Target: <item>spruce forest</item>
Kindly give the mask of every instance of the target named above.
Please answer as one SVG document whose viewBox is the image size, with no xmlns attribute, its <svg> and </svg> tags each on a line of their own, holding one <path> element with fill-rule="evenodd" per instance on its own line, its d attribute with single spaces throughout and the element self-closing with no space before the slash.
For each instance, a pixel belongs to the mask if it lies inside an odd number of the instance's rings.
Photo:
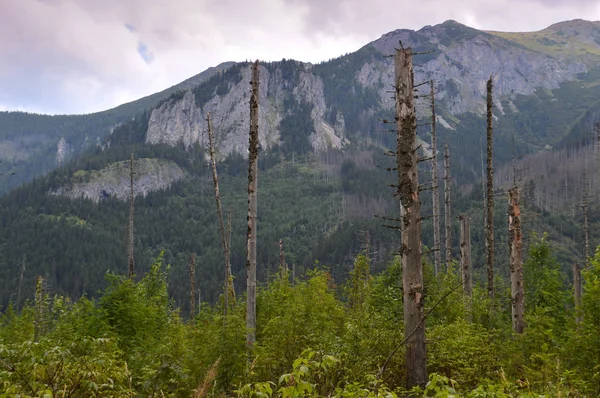
<svg viewBox="0 0 600 398">
<path fill-rule="evenodd" d="M 600 96 L 591 71 L 578 77 L 588 85 L 560 116 L 554 104 L 572 97 L 575 88 L 566 83 L 554 88 L 551 99 L 515 97 L 520 113 L 496 92 L 503 84 L 502 75 L 486 75 L 481 112 L 451 118 L 446 88 L 433 78 L 417 81 L 414 64 L 427 62 L 438 50 L 400 41 L 393 43 L 393 53 L 384 55 L 367 46 L 353 54 L 308 68 L 295 61 L 228 64 L 208 74 L 192 89 L 172 90 L 137 105 L 111 112 L 114 129 L 94 146 L 77 142 L 81 150 L 55 166 L 41 155 L 37 163 L 16 162 L 2 170 L 2 179 L 28 169 L 29 175 L 7 184 L 0 206 L 0 397 L 459 397 L 600 397 L 600 236 L 599 221 L 600 119 L 597 112 Z M 225 153 L 225 110 L 202 113 L 203 141 L 170 143 L 149 138 L 160 112 L 172 112 L 189 97 L 198 108 L 223 97 L 243 86 L 243 151 Z M 330 109 L 323 119 L 354 133 L 347 138 L 331 133 L 341 146 L 314 150 L 316 104 L 268 87 L 276 75 L 287 85 L 308 81 L 307 70 L 319 77 Z M 351 72 L 387 57 L 393 83 L 384 87 L 344 86 Z M 284 115 L 275 124 L 281 135 L 266 147 L 264 109 L 268 109 L 280 97 Z M 449 41 L 471 40 L 474 30 L 451 21 L 443 24 Z M 84 119 L 54 119 L 60 125 L 88 123 L 91 130 L 104 130 L 106 121 L 97 115 Z M 386 109 L 372 107 L 378 90 L 384 90 L 392 104 Z M 24 127 L 23 114 L 3 113 L 1 119 Z M 552 118 L 561 118 L 569 132 L 552 131 Z M 533 137 L 542 124 L 547 138 Z M 367 125 L 372 136 L 357 134 Z M 40 114 L 26 121 L 38 124 Z M 544 138 L 555 145 L 545 149 Z"/>
</svg>

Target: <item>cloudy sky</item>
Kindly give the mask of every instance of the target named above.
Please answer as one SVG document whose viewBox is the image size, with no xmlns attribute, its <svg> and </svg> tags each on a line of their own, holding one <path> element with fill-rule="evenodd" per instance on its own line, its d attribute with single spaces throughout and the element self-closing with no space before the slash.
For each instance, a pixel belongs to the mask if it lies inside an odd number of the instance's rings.
<svg viewBox="0 0 600 398">
<path fill-rule="evenodd" d="M 223 61 L 240 61 L 248 59 L 277 60 L 287 57 L 315 63 L 354 51 L 385 33 L 400 28 L 417 29 L 452 19 L 479 29 L 509 31 L 527 31 L 540 30 L 555 22 L 579 18 L 600 21 L 600 3 L 596 0 L 405 0 L 0 0 L 0 110 L 23 110 L 42 113 L 86 113 L 106 109 L 164 89 Z"/>
</svg>

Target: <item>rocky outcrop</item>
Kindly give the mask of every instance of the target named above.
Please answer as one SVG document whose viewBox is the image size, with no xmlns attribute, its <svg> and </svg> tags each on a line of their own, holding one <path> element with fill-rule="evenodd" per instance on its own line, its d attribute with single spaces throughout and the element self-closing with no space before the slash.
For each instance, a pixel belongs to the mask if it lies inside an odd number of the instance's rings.
<svg viewBox="0 0 600 398">
<path fill-rule="evenodd" d="M 150 117 L 146 139 L 148 143 L 164 143 L 175 146 L 181 143 L 187 147 L 198 141 L 203 146 L 207 146 L 206 125 L 205 118 L 209 111 L 212 116 L 218 155 L 225 156 L 234 151 L 247 157 L 246 148 L 248 144 L 249 110 L 248 104 L 249 96 L 250 66 L 241 69 L 242 80 L 232 85 L 227 93 L 223 95 L 216 94 L 201 107 L 197 106 L 192 91 L 187 91 L 182 98 L 166 102 L 152 112 Z M 290 97 L 297 102 L 305 101 L 312 105 L 311 118 L 315 129 L 309 140 L 316 151 L 321 151 L 331 147 L 340 148 L 346 143 L 343 115 L 339 115 L 334 126 L 328 123 L 325 116 L 328 109 L 325 99 L 323 83 L 321 78 L 311 73 L 311 65 L 296 62 L 297 74 L 293 77 L 284 78 L 281 68 L 277 66 L 260 66 L 259 115 L 259 139 L 261 147 L 267 149 L 280 141 L 279 124 L 286 113 L 285 100 Z"/>
<path fill-rule="evenodd" d="M 418 83 L 433 79 L 436 83 L 438 91 L 435 98 L 444 105 L 445 110 L 455 115 L 470 112 L 482 113 L 484 109 L 485 85 L 490 76 L 494 75 L 496 104 L 501 109 L 500 99 L 517 95 L 532 95 L 537 88 L 556 89 L 562 82 L 575 80 L 578 74 L 587 72 L 588 68 L 582 60 L 571 57 L 556 57 L 541 51 L 536 51 L 518 43 L 502 37 L 470 28 L 453 21 L 448 21 L 440 25 L 423 27 L 420 31 L 399 30 L 387 34 L 371 44 L 376 50 L 385 55 L 393 54 L 395 48 L 401 40 L 405 47 L 413 47 L 415 51 L 432 52 L 428 54 L 415 55 L 415 82 Z M 393 59 L 387 58 L 381 65 L 365 64 L 358 74 L 358 81 L 365 87 L 374 87 L 383 82 L 383 88 L 379 91 L 383 107 L 391 108 L 393 104 L 387 91 L 393 82 Z"/>
<path fill-rule="evenodd" d="M 63 136 L 58 143 L 57 145 L 57 149 L 56 160 L 57 164 L 60 165 L 64 162 L 69 152 L 70 148 L 70 147 Z"/>
<path fill-rule="evenodd" d="M 78 198 L 83 197 L 98 202 L 104 198 L 115 197 L 120 200 L 128 200 L 130 192 L 130 166 L 128 161 L 112 163 L 103 169 L 96 171 L 75 171 L 71 183 L 50 192 L 51 195 L 62 195 L 72 198 Z M 185 174 L 183 170 L 173 162 L 161 159 L 145 159 L 134 160 L 134 190 L 136 195 L 146 196 L 149 192 L 167 189 L 175 182 L 183 178 Z"/>
</svg>

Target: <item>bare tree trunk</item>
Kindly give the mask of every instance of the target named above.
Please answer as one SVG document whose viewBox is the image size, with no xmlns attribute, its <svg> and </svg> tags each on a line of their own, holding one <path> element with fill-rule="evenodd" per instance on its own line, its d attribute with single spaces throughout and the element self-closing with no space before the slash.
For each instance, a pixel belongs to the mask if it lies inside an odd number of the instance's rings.
<svg viewBox="0 0 600 398">
<path fill-rule="evenodd" d="M 129 279 L 132 279 L 134 275 L 134 229 L 134 197 L 135 199 L 134 190 L 134 162 L 133 153 L 131 153 L 130 162 L 130 209 L 128 229 L 128 273 Z"/>
<path fill-rule="evenodd" d="M 229 209 L 228 214 L 228 223 L 227 246 L 227 255 L 226 259 L 227 269 L 228 283 L 227 285 L 229 289 L 229 293 L 228 295 L 232 302 L 231 301 L 230 305 L 235 305 L 235 290 L 233 284 L 233 280 L 231 268 L 231 241 L 232 229 L 231 212 Z"/>
<path fill-rule="evenodd" d="M 22 289 L 24 278 L 24 274 L 26 270 L 26 255 L 23 255 L 23 259 L 21 265 L 21 271 L 19 280 L 19 284 L 17 298 L 16 307 L 17 313 L 19 310 L 20 306 Z"/>
<path fill-rule="evenodd" d="M 493 88 L 492 75 L 487 82 L 487 184 L 486 225 L 487 266 L 488 286 L 488 295 L 493 301 L 495 292 L 494 283 L 494 267 L 495 257 L 494 234 L 494 210 L 493 187 L 493 126 L 492 109 L 493 105 L 492 92 Z"/>
<path fill-rule="evenodd" d="M 405 360 L 406 368 L 406 385 L 409 389 L 415 386 L 424 386 L 427 380 L 425 334 L 425 328 L 423 320 L 423 294 L 424 290 L 421 257 L 421 235 L 419 191 L 416 146 L 416 120 L 413 95 L 414 87 L 414 80 L 411 49 L 402 49 L 397 51 L 395 58 L 395 90 L 397 133 L 397 146 L 396 150 L 398 179 L 397 193 L 401 204 L 401 257 L 403 274 L 404 316 L 404 333 L 407 339 Z"/>
<path fill-rule="evenodd" d="M 279 239 L 279 246 L 280 266 L 280 270 L 285 277 L 287 274 L 287 265 L 285 261 L 285 254 L 283 246 L 283 242 L 282 239 Z"/>
<path fill-rule="evenodd" d="M 210 113 L 207 114 L 207 121 L 209 144 L 209 148 L 213 180 L 214 185 L 218 219 L 225 262 L 224 297 L 224 312 L 226 316 L 229 308 L 229 298 L 231 289 L 230 288 L 230 280 L 229 247 L 224 224 L 217 171 L 214 144 L 214 138 Z"/>
<path fill-rule="evenodd" d="M 589 266 L 590 253 L 589 250 L 589 225 L 588 221 L 589 211 L 589 190 L 588 185 L 587 170 L 585 170 L 583 174 L 583 188 L 582 209 L 584 221 L 583 229 L 584 237 L 584 254 L 585 258 L 584 262 L 586 270 Z"/>
<path fill-rule="evenodd" d="M 483 212 L 484 232 L 487 232 L 487 209 L 486 186 L 486 178 L 484 168 L 483 143 L 480 136 L 480 147 L 481 169 L 481 178 L 482 190 L 483 208 Z M 487 254 L 487 236 L 484 240 L 484 245 L 486 256 Z"/>
<path fill-rule="evenodd" d="M 463 214 L 459 216 L 460 224 L 460 236 L 461 244 L 460 242 L 461 266 L 461 277 L 463 285 L 463 291 L 468 297 L 472 297 L 472 285 L 471 254 L 470 220 L 468 215 Z"/>
<path fill-rule="evenodd" d="M 445 270 L 447 273 L 450 268 L 451 263 L 452 259 L 451 244 L 451 223 L 450 188 L 450 181 L 449 158 L 450 158 L 448 145 L 446 143 L 445 147 L 444 164 L 444 173 L 445 201 L 445 251 L 446 259 Z"/>
<path fill-rule="evenodd" d="M 573 263 L 573 268 L 574 290 L 574 300 L 576 315 L 576 324 L 580 324 L 583 319 L 581 309 L 582 300 L 581 302 L 582 292 L 582 286 L 581 269 L 577 263 Z"/>
<path fill-rule="evenodd" d="M 257 216 L 257 167 L 259 138 L 258 119 L 259 95 L 259 65 L 257 60 L 252 67 L 252 91 L 250 101 L 250 119 L 249 152 L 248 187 L 248 208 L 247 251 L 246 263 L 247 271 L 247 309 L 246 314 L 247 344 L 251 350 L 255 341 L 256 321 L 256 270 Z"/>
<path fill-rule="evenodd" d="M 44 281 L 42 277 L 38 276 L 36 281 L 35 302 L 35 308 L 34 331 L 34 341 L 38 340 L 44 328 L 45 318 L 46 314 L 45 313 L 46 306 L 45 305 L 44 289 L 43 286 Z"/>
<path fill-rule="evenodd" d="M 521 218 L 520 212 L 519 199 L 519 190 L 515 185 L 509 192 L 508 221 L 509 229 L 510 263 L 511 285 L 512 321 L 513 331 L 519 334 L 523 333 L 525 328 L 524 311 L 524 287 L 523 282 L 522 249 Z"/>
<path fill-rule="evenodd" d="M 434 250 L 434 271 L 436 276 L 438 275 L 441 264 L 441 250 L 440 227 L 440 210 L 438 186 L 437 165 L 437 157 L 436 116 L 435 99 L 434 82 L 432 79 L 430 82 L 431 110 L 432 114 L 432 131 L 431 136 L 432 154 L 432 180 L 433 220 Z"/>
<path fill-rule="evenodd" d="M 195 314 L 196 304 L 195 300 L 196 294 L 195 268 L 195 253 L 192 253 L 190 260 L 190 271 L 189 269 L 190 275 L 190 319 L 194 320 Z"/>
</svg>

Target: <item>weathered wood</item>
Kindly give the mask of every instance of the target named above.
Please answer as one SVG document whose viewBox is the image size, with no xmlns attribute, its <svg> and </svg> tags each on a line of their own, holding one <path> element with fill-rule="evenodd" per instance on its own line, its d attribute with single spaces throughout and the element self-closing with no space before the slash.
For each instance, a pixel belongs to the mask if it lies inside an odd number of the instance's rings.
<svg viewBox="0 0 600 398">
<path fill-rule="evenodd" d="M 589 189 L 588 184 L 587 171 L 584 171 L 582 179 L 583 191 L 582 206 L 581 204 L 583 215 L 583 223 L 584 245 L 584 262 L 586 270 L 589 266 L 590 255 L 589 244 L 589 224 L 588 220 L 589 214 Z"/>
<path fill-rule="evenodd" d="M 190 259 L 190 267 L 189 271 L 190 277 L 190 319 L 194 319 L 195 315 L 196 303 L 195 298 L 196 300 L 196 289 L 195 266 L 196 268 L 195 261 L 195 253 L 192 253 Z"/>
<path fill-rule="evenodd" d="M 449 162 L 450 156 L 449 151 L 449 147 L 446 143 L 445 147 L 444 162 L 444 184 L 445 192 L 444 196 L 445 208 L 445 273 L 450 269 L 452 259 L 451 230 L 451 213 L 450 190 L 450 166 Z"/>
<path fill-rule="evenodd" d="M 214 139 L 214 137 L 210 112 L 209 112 L 206 119 L 208 132 L 209 144 L 209 149 L 215 194 L 215 198 L 217 207 L 217 213 L 218 219 L 225 264 L 224 291 L 224 312 L 226 316 L 229 308 L 229 300 L 230 292 L 233 290 L 231 286 L 230 267 L 229 259 L 230 257 L 229 250 L 229 245 L 224 224 L 220 193 L 216 162 Z"/>
<path fill-rule="evenodd" d="M 511 292 L 512 316 L 512 323 L 513 331 L 520 334 L 524 331 L 525 327 L 524 312 L 524 286 L 523 275 L 522 252 L 521 218 L 519 200 L 519 189 L 515 186 L 509 190 L 508 221 L 509 236 L 510 258 Z"/>
<path fill-rule="evenodd" d="M 437 122 L 436 117 L 434 81 L 430 79 L 430 93 L 431 101 L 432 123 L 431 140 L 432 158 L 431 162 L 432 168 L 432 181 L 433 221 L 434 253 L 434 272 L 437 277 L 441 264 L 441 250 L 440 227 L 440 210 L 438 184 L 437 165 L 437 141 L 436 126 Z"/>
<path fill-rule="evenodd" d="M 460 250 L 461 272 L 461 278 L 463 285 L 463 293 L 471 298 L 473 289 L 472 284 L 471 254 L 470 220 L 468 215 L 464 214 L 459 216 L 460 224 Z"/>
<path fill-rule="evenodd" d="M 26 255 L 23 255 L 23 258 L 21 264 L 21 271 L 19 281 L 18 293 L 17 295 L 16 308 L 17 312 L 19 311 L 21 299 L 22 288 L 23 286 L 24 276 L 26 269 Z"/>
<path fill-rule="evenodd" d="M 412 49 L 397 50 L 395 58 L 395 105 L 397 129 L 397 146 L 396 151 L 398 178 L 397 195 L 400 199 L 401 215 L 401 258 L 403 273 L 404 316 L 404 332 L 407 337 L 405 358 L 406 370 L 406 385 L 409 389 L 415 386 L 425 386 L 427 379 L 425 333 L 425 326 L 423 321 L 424 305 L 423 296 L 424 290 L 421 257 L 421 235 L 420 210 L 416 139 L 416 119 L 414 103 L 414 79 L 412 63 Z"/>
<path fill-rule="evenodd" d="M 247 344 L 250 350 L 255 342 L 256 320 L 256 265 L 257 221 L 257 169 L 259 136 L 258 121 L 259 95 L 259 64 L 257 59 L 252 67 L 252 73 L 250 105 L 249 161 L 248 176 L 248 199 L 247 254 L 246 258 L 247 278 L 247 303 L 246 316 Z"/>
<path fill-rule="evenodd" d="M 283 240 L 279 239 L 279 246 L 280 266 L 280 270 L 284 276 L 287 276 L 287 265 L 285 259 L 285 254 L 283 246 Z"/>
<path fill-rule="evenodd" d="M 487 283 L 488 295 L 493 301 L 495 292 L 494 283 L 494 269 L 495 257 L 494 234 L 494 207 L 493 184 L 493 117 L 492 113 L 493 103 L 492 94 L 493 88 L 492 75 L 487 82 L 487 182 L 486 223 L 485 233 L 486 237 L 486 247 Z"/>
<path fill-rule="evenodd" d="M 226 260 L 228 279 L 229 297 L 231 300 L 230 305 L 235 305 L 235 290 L 233 284 L 233 279 L 231 269 L 231 241 L 232 229 L 231 212 L 229 209 L 228 214 L 228 222 L 227 245 L 227 255 Z"/>
<path fill-rule="evenodd" d="M 130 160 L 130 207 L 128 229 L 128 275 L 129 279 L 133 278 L 135 270 L 134 255 L 134 201 L 135 197 L 134 192 L 134 160 L 133 153 L 131 153 Z"/>
<path fill-rule="evenodd" d="M 582 298 L 582 284 L 581 269 L 577 263 L 573 263 L 573 269 L 574 291 L 574 299 L 576 315 L 576 324 L 580 324 L 582 322 L 583 318 L 581 310 Z"/>
</svg>

